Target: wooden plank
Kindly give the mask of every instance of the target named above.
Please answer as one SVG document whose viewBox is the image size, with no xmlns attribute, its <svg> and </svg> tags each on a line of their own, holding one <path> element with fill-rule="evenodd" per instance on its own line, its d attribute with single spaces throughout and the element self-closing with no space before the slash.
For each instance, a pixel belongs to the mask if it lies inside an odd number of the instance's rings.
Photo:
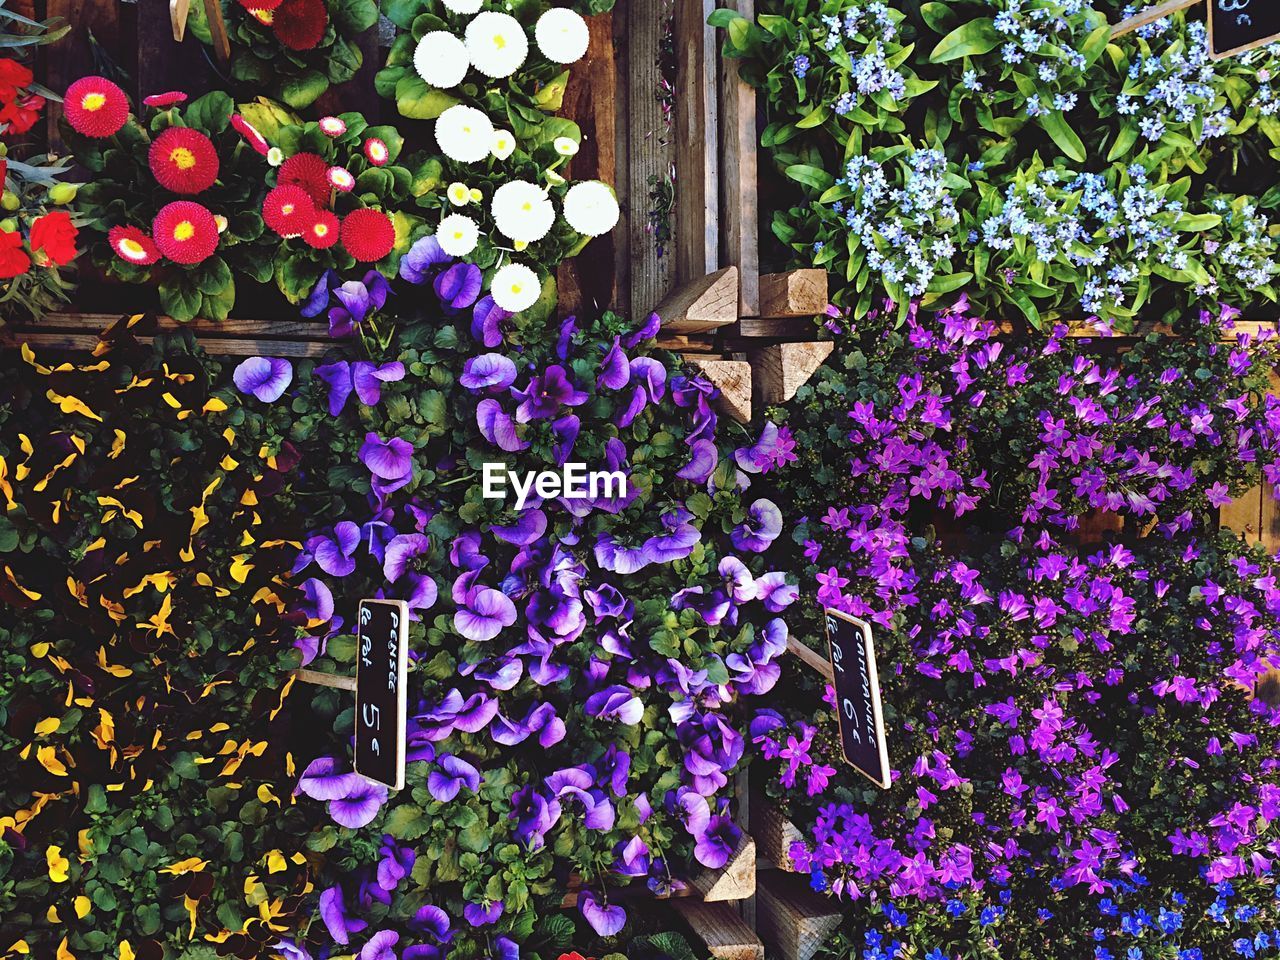
<svg viewBox="0 0 1280 960">
<path fill-rule="evenodd" d="M 709 339 L 699 339 L 695 337 L 680 335 L 674 335 L 669 337 L 659 336 L 656 341 L 656 348 L 677 352 L 701 352 L 710 353 L 715 352 L 714 343 Z"/>
<path fill-rule="evenodd" d="M 790 855 L 791 844 L 804 840 L 800 830 L 787 818 L 776 804 L 761 793 L 753 793 L 750 800 L 750 831 L 756 842 L 758 854 L 757 869 L 764 869 L 768 865 L 790 873 L 797 869 Z"/>
<path fill-rule="evenodd" d="M 630 254 L 629 312 L 632 317 L 646 317 L 662 299 L 675 281 L 674 264 L 670 251 L 661 258 L 649 227 L 650 195 L 654 182 L 662 182 L 671 174 L 672 152 L 666 119 L 658 95 L 661 79 L 659 64 L 664 23 L 662 0 L 631 0 L 625 7 L 627 129 L 626 156 L 627 169 L 626 234 Z"/>
<path fill-rule="evenodd" d="M 828 658 L 813 650 L 793 635 L 788 637 L 787 650 L 795 655 L 812 669 L 824 676 L 830 682 L 834 683 L 834 670 Z"/>
<path fill-rule="evenodd" d="M 1111 39 L 1113 40 L 1132 32 L 1143 26 L 1200 2 L 1202 0 L 1165 0 L 1165 2 L 1155 5 L 1113 25 L 1111 32 Z"/>
<path fill-rule="evenodd" d="M 1261 518 L 1259 536 L 1259 540 L 1268 553 L 1275 555 L 1280 549 L 1280 505 L 1276 499 L 1276 490 L 1269 484 L 1263 483 L 1261 497 Z"/>
<path fill-rule="evenodd" d="M 167 316 L 154 317 L 155 328 L 161 332 L 188 330 L 197 335 L 224 338 L 291 339 L 310 339 L 323 340 L 328 338 L 327 320 L 319 319 L 282 320 L 263 320 L 230 318 L 223 321 L 201 319 L 185 322 L 175 320 Z M 21 327 L 22 330 L 41 332 L 45 331 L 98 332 L 106 329 L 119 320 L 121 315 L 110 314 L 50 313 L 41 318 L 39 322 Z"/>
<path fill-rule="evenodd" d="M 675 29 L 677 64 L 674 155 L 676 191 L 675 236 L 676 274 L 682 283 L 713 273 L 719 266 L 719 174 L 715 132 L 718 125 L 717 77 L 714 30 L 705 22 L 715 7 L 715 0 L 675 0 Z"/>
<path fill-rule="evenodd" d="M 785 343 L 766 346 L 752 350 L 749 354 L 755 386 L 755 400 L 764 405 L 779 404 L 791 399 L 799 388 L 810 379 L 834 349 L 834 343 L 830 341 L 803 343 Z"/>
<path fill-rule="evenodd" d="M 322 357 L 334 344 L 321 342 L 232 339 L 201 338 L 198 343 L 208 354 L 216 356 L 275 356 L 301 358 L 308 357 Z M 103 341 L 94 333 L 33 332 L 7 327 L 0 330 L 0 348 L 15 348 L 25 342 L 35 349 L 52 349 L 91 352 Z M 154 338 L 149 336 L 136 336 L 136 340 L 145 345 L 153 344 Z"/>
<path fill-rule="evenodd" d="M 599 180 L 617 187 L 617 66 L 614 53 L 612 13 L 586 17 L 590 38 L 585 60 L 573 65 L 559 115 L 578 123 L 583 135 L 579 150 L 561 173 L 571 180 Z M 559 307 L 563 314 L 596 316 L 617 306 L 615 264 L 617 239 L 623 235 L 615 231 L 591 241 L 579 256 L 560 265 L 557 272 Z"/>
<path fill-rule="evenodd" d="M 756 91 L 740 77 L 741 59 L 720 55 L 720 198 L 722 253 L 721 262 L 738 267 L 740 314 L 754 317 L 759 311 L 759 230 L 757 153 L 758 149 Z M 722 7 L 735 10 L 749 20 L 754 20 L 754 0 L 723 0 Z"/>
<path fill-rule="evenodd" d="M 662 321 L 663 334 L 704 332 L 737 322 L 738 313 L 738 272 L 736 267 L 730 266 L 685 283 L 668 295 L 654 310 Z"/>
<path fill-rule="evenodd" d="M 735 332 L 738 337 L 750 339 L 785 339 L 791 341 L 801 341 L 812 340 L 817 337 L 821 329 L 813 320 L 813 315 L 789 317 L 741 317 Z"/>
<path fill-rule="evenodd" d="M 824 269 L 806 268 L 781 273 L 769 274 L 759 277 L 759 289 L 760 301 L 759 316 L 770 318 L 795 317 L 813 317 L 823 313 L 829 304 L 828 275 Z"/>
<path fill-rule="evenodd" d="M 737 360 L 710 359 L 697 354 L 682 354 L 683 359 L 700 372 L 702 376 L 719 390 L 719 394 L 710 402 L 717 411 L 741 423 L 747 423 L 751 421 L 752 372 L 750 363 Z"/>
<path fill-rule="evenodd" d="M 357 687 L 357 682 L 354 676 L 341 675 L 301 668 L 293 671 L 293 677 L 302 682 L 344 690 L 355 691 Z"/>
<path fill-rule="evenodd" d="M 725 866 L 715 870 L 704 870 L 690 878 L 690 884 L 701 896 L 707 902 L 738 901 L 754 895 L 756 883 L 756 845 L 752 837 L 745 833 L 740 838 L 737 846 Z"/>
<path fill-rule="evenodd" d="M 764 960 L 764 947 L 754 930 L 725 903 L 706 903 L 695 900 L 684 900 L 672 903 L 673 908 L 688 926 L 696 939 L 700 940 L 705 947 L 708 955 L 716 960 Z"/>
<path fill-rule="evenodd" d="M 222 9 L 221 0 L 203 0 L 204 9 L 211 36 L 211 42 L 216 57 L 219 64 L 225 67 L 229 64 L 231 51 L 227 27 Z"/>
<path fill-rule="evenodd" d="M 62 17 L 71 27 L 70 31 L 57 42 L 44 49 L 45 67 L 41 82 L 60 95 L 75 80 L 95 72 L 93 50 L 90 37 L 117 63 L 132 72 L 134 52 L 128 49 L 127 31 L 122 30 L 121 15 L 123 5 L 115 0 L 46 0 L 46 17 Z M 61 152 L 63 146 L 58 131 L 58 122 L 62 114 L 61 102 L 50 101 L 44 110 L 50 148 Z M 167 25 L 167 8 L 162 15 Z"/>
<path fill-rule="evenodd" d="M 1257 485 L 1235 500 L 1220 509 L 1220 525 L 1239 533 L 1249 544 L 1260 543 L 1263 526 L 1263 485 Z"/>
<path fill-rule="evenodd" d="M 761 874 L 757 891 L 757 930 L 767 947 L 770 957 L 779 960 L 811 960 L 840 925 L 842 916 L 838 903 L 814 893 L 802 876 L 778 871 L 769 871 Z"/>
</svg>

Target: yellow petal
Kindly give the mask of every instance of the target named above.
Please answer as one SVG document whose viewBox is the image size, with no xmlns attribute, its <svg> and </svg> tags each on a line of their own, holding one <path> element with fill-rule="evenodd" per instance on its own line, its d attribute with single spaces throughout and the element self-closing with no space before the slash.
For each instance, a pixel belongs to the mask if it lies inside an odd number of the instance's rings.
<svg viewBox="0 0 1280 960">
<path fill-rule="evenodd" d="M 46 849 L 46 859 L 50 878 L 57 883 L 67 882 L 68 878 L 69 860 L 63 856 L 60 846 L 52 845 Z"/>
<path fill-rule="evenodd" d="M 68 769 L 56 755 L 54 746 L 44 746 L 37 749 L 37 759 L 48 771 L 56 776 L 68 776 Z"/>
<path fill-rule="evenodd" d="M 267 856 L 267 867 L 269 873 L 278 873 L 287 869 L 287 861 L 280 850 L 276 849 L 269 852 Z"/>
<path fill-rule="evenodd" d="M 90 913 L 92 904 L 88 897 L 79 894 L 74 900 L 74 907 L 77 917 L 82 919 Z"/>
<path fill-rule="evenodd" d="M 249 571 L 253 568 L 253 564 L 248 562 L 249 559 L 247 555 L 239 555 L 234 558 L 230 568 L 230 576 L 238 583 L 244 584 Z"/>
<path fill-rule="evenodd" d="M 56 960 L 76 960 L 75 955 L 71 953 L 68 947 L 68 939 L 64 937 L 59 946 L 56 955 Z"/>
<path fill-rule="evenodd" d="M 62 719 L 58 717 L 48 717 L 38 722 L 35 726 L 35 734 L 42 736 L 52 733 L 57 730 Z"/>
<path fill-rule="evenodd" d="M 69 395 L 60 395 L 51 389 L 46 392 L 47 399 L 58 405 L 62 413 L 66 414 L 73 413 L 78 413 L 98 422 L 103 422 L 101 417 L 93 411 L 77 398 Z"/>
<path fill-rule="evenodd" d="M 119 955 L 118 960 L 136 960 L 134 952 L 128 940 L 123 940 L 119 946 Z"/>
<path fill-rule="evenodd" d="M 188 873 L 203 871 L 209 862 L 193 856 L 177 862 L 166 867 L 161 868 L 158 872 L 170 874 L 176 876 L 184 875 Z"/>
</svg>

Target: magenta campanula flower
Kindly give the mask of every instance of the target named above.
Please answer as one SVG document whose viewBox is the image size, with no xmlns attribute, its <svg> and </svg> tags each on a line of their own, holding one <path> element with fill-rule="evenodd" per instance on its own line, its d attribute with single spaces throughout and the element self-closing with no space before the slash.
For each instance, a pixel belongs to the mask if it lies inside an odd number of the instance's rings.
<svg viewBox="0 0 1280 960">
<path fill-rule="evenodd" d="M 293 371 L 291 363 L 283 357 L 249 357 L 237 365 L 233 373 L 233 382 L 241 393 L 250 394 L 262 402 L 270 403 L 279 399 L 292 381 Z"/>
</svg>

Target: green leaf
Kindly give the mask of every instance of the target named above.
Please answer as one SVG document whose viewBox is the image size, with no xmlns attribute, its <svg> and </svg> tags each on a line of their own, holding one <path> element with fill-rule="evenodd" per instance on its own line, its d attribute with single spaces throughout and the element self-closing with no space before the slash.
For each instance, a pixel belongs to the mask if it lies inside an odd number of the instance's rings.
<svg viewBox="0 0 1280 960">
<path fill-rule="evenodd" d="M 920 6 L 920 15 L 927 25 L 938 34 L 946 34 L 955 29 L 958 18 L 950 4 L 941 2 L 926 2 Z"/>
<path fill-rule="evenodd" d="M 928 286 L 927 293 L 938 295 L 948 293 L 967 285 L 973 278 L 973 274 L 969 272 L 959 272 L 946 275 L 936 275 Z"/>
<path fill-rule="evenodd" d="M 335 26 L 340 32 L 350 36 L 359 34 L 372 27 L 378 21 L 378 5 L 372 0 L 338 0 L 329 4 L 329 10 Z"/>
<path fill-rule="evenodd" d="M 234 104 L 230 96 L 220 91 L 213 91 L 196 99 L 186 106 L 184 117 L 190 125 L 210 135 L 222 132 L 229 126 L 230 118 L 234 110 Z"/>
<path fill-rule="evenodd" d="M 279 87 L 279 98 L 289 106 L 295 109 L 304 109 L 312 104 L 328 89 L 330 82 L 327 77 L 315 70 L 309 70 L 301 75 L 284 80 Z"/>
<path fill-rule="evenodd" d="M 1084 144 L 1066 121 L 1061 111 L 1053 111 L 1038 118 L 1041 125 L 1054 141 L 1057 146 L 1071 159 L 1077 162 L 1085 162 L 1086 154 Z"/>
<path fill-rule="evenodd" d="M 540 88 L 534 95 L 532 99 L 539 109 L 549 113 L 553 113 L 561 109 L 569 78 L 570 72 L 565 70 Z"/>
<path fill-rule="evenodd" d="M 991 18 L 980 18 L 968 22 L 950 32 L 935 46 L 929 58 L 931 63 L 941 63 L 969 56 L 978 56 L 989 52 L 1001 43 L 1002 39 Z"/>
<path fill-rule="evenodd" d="M 825 105 L 821 105 L 806 115 L 800 120 L 796 122 L 795 126 L 800 129 L 808 129 L 819 126 L 830 116 L 830 109 Z"/>
<path fill-rule="evenodd" d="M 435 119 L 447 109 L 459 102 L 455 98 L 427 84 L 415 73 L 404 76 L 396 85 L 395 94 L 398 110 L 401 115 L 413 119 Z"/>
<path fill-rule="evenodd" d="M 794 164 L 787 167 L 784 172 L 790 178 L 820 191 L 825 191 L 834 184 L 834 179 L 831 175 L 821 168 L 805 164 Z"/>
<path fill-rule="evenodd" d="M 707 19 L 708 25 L 719 28 L 727 28 L 734 20 L 744 19 L 741 14 L 734 10 L 726 8 L 718 8 L 713 11 Z"/>
</svg>

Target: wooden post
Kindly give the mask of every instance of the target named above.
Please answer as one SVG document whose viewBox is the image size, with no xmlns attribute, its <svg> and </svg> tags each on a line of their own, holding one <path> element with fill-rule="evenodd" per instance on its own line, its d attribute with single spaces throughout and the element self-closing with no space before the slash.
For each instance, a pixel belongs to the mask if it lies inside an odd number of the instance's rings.
<svg viewBox="0 0 1280 960">
<path fill-rule="evenodd" d="M 716 133 L 718 122 L 717 78 L 714 29 L 705 22 L 715 7 L 715 0 L 675 0 L 675 41 L 677 61 L 674 149 L 676 177 L 675 247 L 677 276 L 681 282 L 688 282 L 714 272 L 719 265 L 718 170 Z"/>
<path fill-rule="evenodd" d="M 758 855 L 757 868 L 762 869 L 773 867 L 788 872 L 795 872 L 795 865 L 790 855 L 791 844 L 804 840 L 802 833 L 782 812 L 778 806 L 761 793 L 754 793 L 750 801 L 750 831 L 757 844 Z"/>
<path fill-rule="evenodd" d="M 725 903 L 706 903 L 693 900 L 673 901 L 673 907 L 689 927 L 695 937 L 705 945 L 708 955 L 716 960 L 764 960 L 764 947 L 754 930 Z"/>
<path fill-rule="evenodd" d="M 741 60 L 720 54 L 720 194 L 722 262 L 738 267 L 740 312 L 744 316 L 756 316 L 760 305 L 759 277 L 758 192 L 756 106 L 756 91 L 740 77 Z M 754 0 L 725 0 L 720 6 L 735 10 L 749 20 L 754 19 Z"/>
<path fill-rule="evenodd" d="M 756 844 L 752 837 L 745 833 L 740 837 L 738 845 L 725 866 L 715 870 L 704 870 L 691 878 L 690 883 L 694 890 L 701 894 L 703 900 L 709 902 L 742 900 L 754 895 L 756 883 Z"/>
<path fill-rule="evenodd" d="M 612 12 L 586 18 L 590 39 L 585 59 L 571 68 L 560 115 L 577 123 L 582 131 L 582 142 L 578 152 L 561 171 L 566 178 L 577 180 L 599 180 L 612 185 L 617 184 L 617 144 L 618 72 L 614 54 Z M 566 315 L 582 315 L 587 312 L 594 316 L 616 306 L 615 231 L 592 240 L 580 255 L 561 264 L 556 272 L 560 311 Z"/>
<path fill-rule="evenodd" d="M 225 66 L 230 61 L 230 44 L 225 21 L 223 15 L 220 0 L 203 0 L 215 55 L 219 63 Z"/>
<path fill-rule="evenodd" d="M 760 317 L 813 317 L 823 313 L 829 304 L 829 278 L 826 270 L 815 268 L 803 268 L 782 273 L 768 274 L 760 277 Z"/>
<path fill-rule="evenodd" d="M 814 651 L 794 636 L 788 636 L 787 650 L 797 656 L 812 669 L 826 677 L 829 682 L 834 682 L 834 670 L 828 658 Z"/>
<path fill-rule="evenodd" d="M 661 0 L 631 0 L 625 6 L 625 19 L 620 12 L 617 18 L 620 24 L 625 20 L 625 69 L 627 122 L 621 126 L 626 135 L 625 145 L 620 145 L 619 154 L 627 166 L 625 205 L 626 235 L 622 258 L 630 272 L 629 293 L 629 312 L 634 317 L 645 318 L 663 298 L 674 282 L 675 274 L 671 249 L 659 258 L 655 238 L 648 230 L 653 182 L 664 182 L 672 169 L 672 150 L 662 106 L 658 99 L 661 81 L 659 62 L 664 22 Z"/>
<path fill-rule="evenodd" d="M 758 348 L 748 352 L 753 374 L 756 401 L 765 406 L 783 403 L 793 397 L 800 386 L 806 383 L 834 350 L 834 343 L 829 341 L 802 343 L 783 343 Z"/>
<path fill-rule="evenodd" d="M 839 905 L 812 891 L 803 877 L 778 871 L 769 871 L 761 875 L 757 893 L 758 932 L 768 947 L 770 956 L 782 960 L 811 960 L 840 924 L 842 917 Z"/>
<path fill-rule="evenodd" d="M 719 395 L 711 403 L 720 413 L 742 423 L 749 423 L 751 419 L 752 373 L 750 364 L 744 361 L 711 359 L 695 354 L 683 354 L 683 359 L 696 369 L 719 390 Z"/>
<path fill-rule="evenodd" d="M 357 683 L 354 677 L 335 674 L 302 668 L 293 671 L 293 676 L 299 681 L 316 685 L 351 691 L 356 691 Z"/>
<path fill-rule="evenodd" d="M 736 322 L 738 317 L 739 296 L 737 268 L 731 266 L 685 283 L 668 295 L 654 310 L 661 320 L 663 334 L 704 332 Z"/>
<path fill-rule="evenodd" d="M 1241 534 L 1249 544 L 1260 543 L 1263 526 L 1263 486 L 1257 485 L 1238 498 L 1220 509 L 1220 525 Z"/>
<path fill-rule="evenodd" d="M 1164 0 L 1166 1 L 1142 11 L 1112 26 L 1111 36 L 1113 40 L 1128 33 L 1180 10 L 1193 6 L 1202 0 Z"/>
</svg>

